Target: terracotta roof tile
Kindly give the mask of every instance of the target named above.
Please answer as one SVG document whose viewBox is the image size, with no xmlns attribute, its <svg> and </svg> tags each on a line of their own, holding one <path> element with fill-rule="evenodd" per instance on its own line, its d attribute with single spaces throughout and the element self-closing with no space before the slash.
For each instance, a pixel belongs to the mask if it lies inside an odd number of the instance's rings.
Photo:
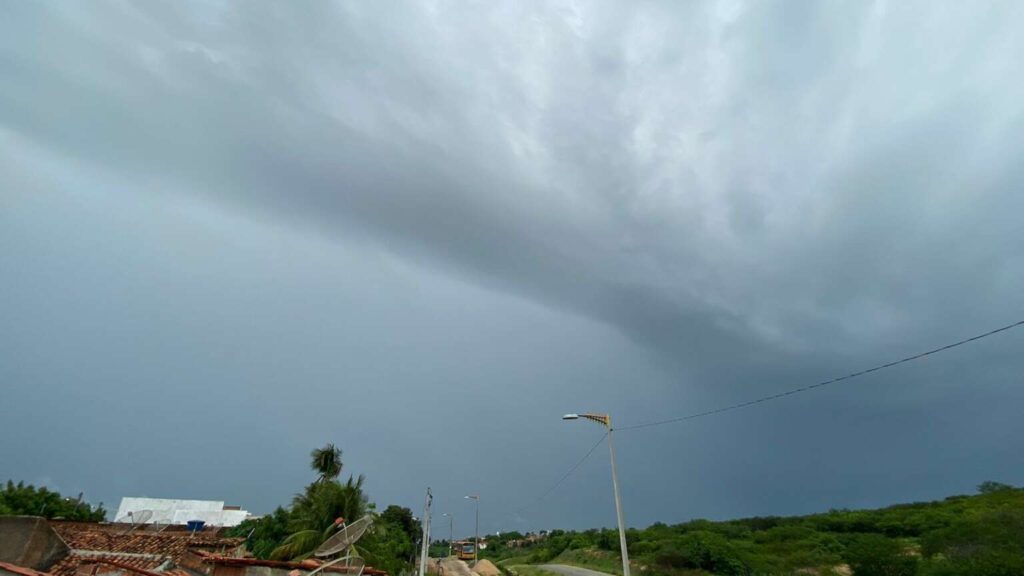
<svg viewBox="0 0 1024 576">
<path fill-rule="evenodd" d="M 131 569 L 153 571 L 161 567 L 175 567 L 190 548 L 203 548 L 224 551 L 234 550 L 245 541 L 241 538 L 222 538 L 213 533 L 192 533 L 178 531 L 148 532 L 138 529 L 129 531 L 130 526 L 100 523 L 61 522 L 56 521 L 49 524 L 73 551 L 49 569 L 55 576 L 83 576 L 111 571 L 110 566 L 97 566 L 97 561 L 121 564 Z"/>
<path fill-rule="evenodd" d="M 310 559 L 299 561 L 282 561 L 266 560 L 249 557 L 229 557 L 213 554 L 202 554 L 202 563 L 217 564 L 229 566 L 259 566 L 288 569 L 310 570 L 318 568 L 322 563 L 317 560 Z M 325 567 L 324 572 L 343 574 L 356 571 L 355 567 L 350 569 L 340 565 Z M 362 573 L 371 576 L 386 576 L 386 572 L 368 566 L 363 569 Z"/>
</svg>

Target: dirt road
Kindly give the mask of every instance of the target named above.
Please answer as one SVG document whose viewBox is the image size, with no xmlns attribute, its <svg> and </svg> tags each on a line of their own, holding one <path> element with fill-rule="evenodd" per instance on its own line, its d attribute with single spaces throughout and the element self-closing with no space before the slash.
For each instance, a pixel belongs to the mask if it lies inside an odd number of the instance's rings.
<svg viewBox="0 0 1024 576">
<path fill-rule="evenodd" d="M 442 572 L 441 576 L 478 576 L 472 572 L 466 562 L 453 558 L 440 558 Z M 437 573 L 437 565 L 438 559 L 432 558 L 427 562 L 431 573 Z"/>
</svg>

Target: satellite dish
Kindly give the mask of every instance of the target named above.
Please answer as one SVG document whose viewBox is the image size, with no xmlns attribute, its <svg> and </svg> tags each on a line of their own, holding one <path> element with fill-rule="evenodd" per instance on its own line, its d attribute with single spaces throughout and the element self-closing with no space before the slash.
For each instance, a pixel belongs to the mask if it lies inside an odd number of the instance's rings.
<svg viewBox="0 0 1024 576">
<path fill-rule="evenodd" d="M 344 561 L 346 569 L 346 573 L 350 573 L 355 572 L 356 576 L 361 576 L 365 567 L 365 560 L 357 556 L 346 555 L 346 556 L 338 558 L 322 564 L 311 572 L 306 576 L 314 576 L 327 568 Z"/>
<path fill-rule="evenodd" d="M 374 519 L 372 515 L 367 515 L 352 523 L 347 525 L 342 522 L 339 531 L 329 538 L 314 551 L 314 555 L 318 557 L 325 557 L 348 551 L 345 555 L 323 563 L 306 576 L 313 576 L 329 567 L 344 561 L 347 573 L 351 573 L 354 567 L 356 576 L 361 576 L 365 567 L 365 560 L 354 553 L 352 547 L 363 535 L 371 525 Z"/>
<path fill-rule="evenodd" d="M 153 517 L 153 510 L 143 509 L 145 510 L 133 511 L 129 511 L 121 520 L 122 522 L 126 518 L 132 524 L 121 534 L 126 534 L 132 531 L 139 525 L 143 524 Z"/>
<path fill-rule="evenodd" d="M 148 521 L 153 517 L 154 511 L 147 509 L 137 511 L 133 516 L 131 513 L 128 514 L 132 516 L 134 524 L 144 524 Z"/>
<path fill-rule="evenodd" d="M 352 523 L 347 525 L 343 524 L 339 531 L 323 543 L 314 551 L 314 555 L 318 557 L 324 557 L 334 555 L 347 549 L 360 539 L 373 522 L 373 516 L 367 515 Z"/>
</svg>

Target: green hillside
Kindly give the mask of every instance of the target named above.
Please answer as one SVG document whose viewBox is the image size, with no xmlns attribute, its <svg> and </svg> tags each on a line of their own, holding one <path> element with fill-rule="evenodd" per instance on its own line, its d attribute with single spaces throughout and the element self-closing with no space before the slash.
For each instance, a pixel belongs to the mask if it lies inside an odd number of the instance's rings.
<svg viewBox="0 0 1024 576">
<path fill-rule="evenodd" d="M 898 505 L 876 510 L 834 510 L 820 514 L 790 517 L 760 517 L 718 522 L 698 520 L 671 526 L 659 523 L 642 530 L 631 529 L 627 533 L 633 576 L 676 576 L 706 574 L 741 575 L 838 574 L 864 576 L 1024 576 L 1024 490 L 988 481 L 979 487 L 978 496 L 953 496 L 941 501 Z M 578 532 L 556 530 L 537 542 L 517 547 L 515 541 L 523 536 L 515 533 L 491 538 L 485 555 L 506 565 L 553 563 L 571 564 L 621 574 L 617 531 L 605 529 Z"/>
</svg>

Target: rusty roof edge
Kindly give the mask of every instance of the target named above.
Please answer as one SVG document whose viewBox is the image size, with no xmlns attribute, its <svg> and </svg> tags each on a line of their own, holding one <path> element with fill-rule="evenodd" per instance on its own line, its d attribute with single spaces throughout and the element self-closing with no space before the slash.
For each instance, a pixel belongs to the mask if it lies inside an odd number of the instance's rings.
<svg viewBox="0 0 1024 576">
<path fill-rule="evenodd" d="M 167 575 L 135 567 L 128 564 L 109 559 L 97 558 L 83 561 L 83 564 L 93 564 L 95 563 L 104 564 L 141 574 L 144 576 L 165 576 Z"/>
<path fill-rule="evenodd" d="M 6 562 L 0 561 L 0 568 L 10 572 L 24 576 L 48 576 L 52 573 L 40 571 Z"/>
<path fill-rule="evenodd" d="M 137 553 L 100 550 L 71 549 L 71 555 L 77 556 L 90 557 L 116 556 L 130 558 L 134 558 L 160 560 L 169 557 L 165 554 L 147 553 Z"/>
<path fill-rule="evenodd" d="M 261 565 L 269 567 L 290 568 L 310 571 L 320 567 L 322 563 L 308 560 L 302 561 L 286 561 L 270 560 L 248 557 L 240 558 L 207 553 L 202 555 L 202 563 L 243 566 Z M 323 568 L 327 572 L 344 573 L 355 572 L 343 566 L 334 565 Z M 366 565 L 362 573 L 378 576 L 387 574 L 386 572 Z"/>
</svg>

